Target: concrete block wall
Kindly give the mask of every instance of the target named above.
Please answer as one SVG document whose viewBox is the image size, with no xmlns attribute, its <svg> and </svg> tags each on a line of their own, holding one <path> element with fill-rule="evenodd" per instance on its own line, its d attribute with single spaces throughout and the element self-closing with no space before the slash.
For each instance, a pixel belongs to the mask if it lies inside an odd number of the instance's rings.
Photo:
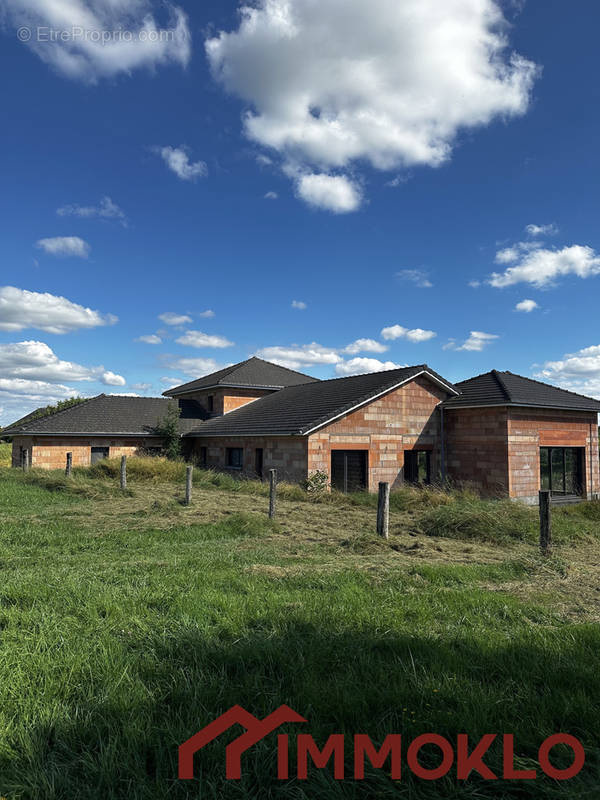
<svg viewBox="0 0 600 800">
<path fill-rule="evenodd" d="M 299 482 L 307 478 L 307 439 L 303 437 L 233 437 L 229 438 L 194 438 L 194 449 L 192 454 L 199 465 L 201 461 L 201 448 L 206 447 L 207 456 L 206 467 L 230 472 L 234 474 L 242 474 L 248 477 L 256 478 L 256 448 L 263 448 L 263 477 L 267 478 L 269 469 L 277 469 L 279 481 Z M 243 468 L 238 471 L 227 467 L 227 448 L 243 448 Z"/>
<path fill-rule="evenodd" d="M 445 455 L 446 459 L 446 475 L 449 481 L 458 487 L 471 488 L 487 496 L 505 496 L 509 490 L 508 459 L 508 417 L 506 408 L 484 408 L 444 410 Z"/>
<path fill-rule="evenodd" d="M 310 435 L 308 445 L 308 473 L 322 471 L 330 475 L 332 450 L 367 450 L 369 463 L 368 470 L 368 491 L 376 491 L 380 481 L 387 482 L 396 487 L 403 483 L 404 451 L 413 449 L 428 450 L 432 452 L 432 479 L 437 476 L 440 466 L 440 418 L 438 404 L 449 396 L 445 391 L 422 376 L 412 381 Z"/>
</svg>

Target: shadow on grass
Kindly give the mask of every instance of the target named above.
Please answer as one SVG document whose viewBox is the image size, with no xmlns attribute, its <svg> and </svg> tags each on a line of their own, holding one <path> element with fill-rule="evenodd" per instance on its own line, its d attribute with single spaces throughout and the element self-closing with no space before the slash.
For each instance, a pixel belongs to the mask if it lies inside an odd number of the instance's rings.
<svg viewBox="0 0 600 800">
<path fill-rule="evenodd" d="M 25 800 L 92 799 L 162 800 L 166 798 L 286 798 L 411 798 L 422 800 L 437 798 L 594 798 L 600 781 L 598 725 L 600 631 L 585 625 L 547 632 L 542 640 L 523 638 L 491 646 L 469 634 L 443 643 L 433 638 L 360 630 L 327 630 L 294 619 L 290 608 L 290 622 L 276 634 L 268 619 L 255 619 L 242 639 L 224 636 L 207 640 L 193 621 L 149 636 L 124 631 L 122 646 L 130 672 L 121 679 L 130 687 L 124 692 L 114 683 L 104 685 L 82 668 L 79 688 L 55 717 L 29 727 L 15 744 L 0 749 L 0 794 Z M 579 737 L 586 747 L 587 763 L 579 778 L 560 784 L 543 777 L 527 782 L 469 780 L 461 784 L 451 777 L 433 783 L 414 779 L 405 767 L 402 783 L 393 783 L 383 770 L 367 769 L 365 781 L 333 781 L 331 769 L 309 771 L 308 781 L 276 781 L 276 737 L 275 733 L 244 755 L 242 782 L 224 781 L 224 745 L 243 731 L 239 727 L 196 756 L 196 780 L 188 782 L 177 781 L 177 746 L 236 703 L 262 719 L 285 702 L 308 720 L 308 724 L 286 726 L 293 749 L 294 732 L 310 732 L 321 747 L 331 733 L 347 733 L 346 774 L 352 776 L 351 735 L 365 732 L 379 745 L 388 733 L 403 733 L 405 745 L 422 732 L 438 732 L 453 741 L 464 731 L 476 741 L 485 733 L 515 733 L 518 768 L 533 768 L 539 745 L 549 734 L 562 731 Z M 502 774 L 500 749 L 493 747 L 486 761 L 495 772 Z M 570 763 L 570 754 L 555 750 L 554 762 L 563 767 Z"/>
</svg>

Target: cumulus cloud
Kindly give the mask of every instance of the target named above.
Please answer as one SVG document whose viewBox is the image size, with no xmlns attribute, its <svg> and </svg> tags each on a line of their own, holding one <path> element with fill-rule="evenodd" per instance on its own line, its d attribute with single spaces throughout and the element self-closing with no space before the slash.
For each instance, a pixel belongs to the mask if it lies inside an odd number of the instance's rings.
<svg viewBox="0 0 600 800">
<path fill-rule="evenodd" d="M 167 325 L 172 326 L 179 326 L 191 323 L 192 319 L 189 315 L 180 314 L 172 312 L 166 312 L 161 314 L 160 314 L 158 318 Z"/>
<path fill-rule="evenodd" d="M 570 354 L 566 354 L 561 360 L 553 361 L 547 361 L 535 375 L 536 378 L 558 385 L 563 388 L 583 394 L 600 398 L 600 345 L 593 345 Z"/>
<path fill-rule="evenodd" d="M 245 135 L 279 158 L 281 163 L 305 172 L 305 179 L 297 179 L 297 195 L 313 205 L 343 212 L 358 209 L 362 195 L 344 171 L 365 160 L 378 170 L 397 170 L 412 165 L 437 166 L 449 159 L 458 131 L 486 125 L 496 118 L 506 118 L 526 113 L 537 66 L 509 49 L 508 27 L 496 0 L 404 0 L 370 0 L 260 0 L 242 7 L 238 30 L 219 33 L 205 43 L 213 74 L 226 90 L 241 97 L 250 106 L 244 117 Z"/>
<path fill-rule="evenodd" d="M 233 346 L 235 344 L 224 337 L 216 335 L 211 335 L 198 331 L 191 330 L 175 340 L 179 344 L 199 348 L 225 348 Z"/>
<path fill-rule="evenodd" d="M 281 346 L 274 346 L 263 348 L 255 354 L 261 358 L 291 369 L 300 369 L 320 365 L 334 365 L 340 362 L 342 358 L 336 349 L 325 347 L 315 342 L 311 344 L 299 346 L 294 345 L 289 347 Z"/>
<path fill-rule="evenodd" d="M 429 280 L 429 275 L 426 271 L 418 269 L 405 269 L 396 273 L 397 278 L 403 281 L 414 283 L 419 288 L 433 288 L 433 283 Z"/>
<path fill-rule="evenodd" d="M 337 214 L 349 213 L 355 211 L 360 207 L 362 200 L 361 190 L 357 184 L 345 176 L 339 175 L 322 174 L 302 174 L 296 180 L 296 194 L 309 205 L 316 208 L 330 211 Z"/>
<path fill-rule="evenodd" d="M 131 388 L 135 391 L 142 392 L 147 392 L 152 388 L 152 384 L 148 382 L 141 382 L 137 383 L 131 384 Z"/>
<path fill-rule="evenodd" d="M 101 199 L 99 204 L 95 206 L 84 206 L 77 204 L 66 205 L 57 209 L 57 214 L 62 217 L 69 216 L 73 216 L 81 218 L 91 218 L 114 219 L 118 221 L 125 227 L 127 226 L 127 219 L 125 214 L 122 209 L 107 196 Z"/>
<path fill-rule="evenodd" d="M 445 350 L 470 351 L 477 352 L 483 351 L 486 347 L 499 338 L 498 335 L 477 331 L 471 331 L 469 338 L 460 345 L 453 338 L 442 348 Z"/>
<path fill-rule="evenodd" d="M 188 181 L 194 181 L 201 177 L 205 177 L 208 172 L 207 164 L 203 161 L 191 162 L 188 150 L 184 145 L 177 148 L 167 146 L 156 148 L 156 151 L 161 157 L 169 169 L 177 175 L 181 180 Z"/>
<path fill-rule="evenodd" d="M 227 365 L 220 364 L 211 358 L 176 358 L 168 356 L 164 359 L 167 366 L 171 369 L 176 370 L 192 378 L 199 377 L 212 373 L 221 369 Z M 180 380 L 173 385 L 179 385 Z"/>
<path fill-rule="evenodd" d="M 527 225 L 525 230 L 529 235 L 534 237 L 538 236 L 551 235 L 556 235 L 559 231 L 558 227 L 554 222 L 549 224 L 541 225 L 531 224 Z"/>
<path fill-rule="evenodd" d="M 39 249 L 43 249 L 47 254 L 64 257 L 69 256 L 87 258 L 91 249 L 89 244 L 78 236 L 72 236 L 62 237 L 58 237 L 44 238 L 37 241 L 36 245 Z"/>
<path fill-rule="evenodd" d="M 271 200 L 277 200 L 279 196 L 277 192 L 273 191 L 269 191 L 264 195 L 264 199 Z"/>
<path fill-rule="evenodd" d="M 578 245 L 567 246 L 559 250 L 541 247 L 529 248 L 526 243 L 520 243 L 509 248 L 499 251 L 495 258 L 498 264 L 513 264 L 502 273 L 494 272 L 487 281 L 496 288 L 502 288 L 520 283 L 528 283 L 538 288 L 551 287 L 559 278 L 569 275 L 575 275 L 581 278 L 587 278 L 600 274 L 600 258 L 591 247 Z"/>
<path fill-rule="evenodd" d="M 381 336 L 386 340 L 396 340 L 402 338 L 414 343 L 424 342 L 433 339 L 438 335 L 434 332 L 429 330 L 424 330 L 419 328 L 415 329 L 408 329 L 400 325 L 388 326 L 381 331 Z"/>
<path fill-rule="evenodd" d="M 388 346 L 375 340 L 366 338 L 361 338 L 350 344 L 344 349 L 344 353 L 349 354 L 355 354 L 363 352 L 380 353 L 384 353 L 389 349 Z"/>
<path fill-rule="evenodd" d="M 155 334 L 149 335 L 143 335 L 139 337 L 134 341 L 144 343 L 152 345 L 158 345 L 162 343 L 161 337 Z"/>
<path fill-rule="evenodd" d="M 31 340 L 13 343 L 0 344 L 0 375 L 5 378 L 50 382 L 77 381 L 99 381 L 107 385 L 125 385 L 125 379 L 102 366 L 88 367 L 72 362 L 60 359 L 46 343 Z"/>
<path fill-rule="evenodd" d="M 168 16 L 163 27 L 154 20 L 153 9 L 159 5 L 149 0 L 85 0 L 0 0 L 0 11 L 5 22 L 16 28 L 25 26 L 33 30 L 28 46 L 46 63 L 66 77 L 93 83 L 123 73 L 128 74 L 139 68 L 152 68 L 171 63 L 186 66 L 191 54 L 191 38 L 186 15 L 178 6 L 166 5 Z M 37 34 L 36 28 L 58 32 L 54 40 Z"/>
<path fill-rule="evenodd" d="M 23 399 L 32 400 L 42 400 L 42 398 L 61 399 L 71 397 L 77 394 L 77 391 L 70 387 L 59 384 L 54 384 L 43 381 L 29 380 L 17 378 L 0 378 L 0 393 L 8 395 L 15 395 Z"/>
<path fill-rule="evenodd" d="M 33 292 L 9 286 L 0 287 L 0 331 L 18 331 L 28 328 L 36 328 L 52 334 L 64 334 L 79 329 L 87 329 L 114 324 L 119 320 L 116 316 L 99 312 L 72 302 L 63 297 L 50 294 Z"/>
<path fill-rule="evenodd" d="M 357 357 L 336 365 L 336 373 L 340 376 L 347 376 L 384 371 L 389 370 L 398 369 L 402 366 L 391 361 L 383 362 L 375 358 Z"/>
<path fill-rule="evenodd" d="M 521 312 L 530 313 L 535 310 L 539 308 L 538 302 L 528 299 L 527 299 L 520 302 L 516 305 L 515 310 Z"/>
<path fill-rule="evenodd" d="M 298 310 L 305 310 L 307 309 L 307 305 L 305 302 L 301 301 L 293 300 L 291 304 L 291 308 Z"/>
<path fill-rule="evenodd" d="M 214 311 L 209 309 L 199 313 L 198 316 L 201 318 L 214 318 L 216 315 Z"/>
</svg>

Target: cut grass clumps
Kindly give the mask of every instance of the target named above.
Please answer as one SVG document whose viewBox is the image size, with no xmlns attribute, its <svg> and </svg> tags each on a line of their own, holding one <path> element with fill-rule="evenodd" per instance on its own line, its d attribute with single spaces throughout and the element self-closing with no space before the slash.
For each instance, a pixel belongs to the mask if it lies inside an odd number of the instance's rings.
<svg viewBox="0 0 600 800">
<path fill-rule="evenodd" d="M 510 501 L 490 501 L 471 499 L 458 501 L 426 511 L 418 522 L 425 535 L 454 539 L 475 540 L 484 542 L 503 543 L 511 540 L 534 541 L 539 534 L 539 525 L 537 516 L 534 510 Z"/>
</svg>

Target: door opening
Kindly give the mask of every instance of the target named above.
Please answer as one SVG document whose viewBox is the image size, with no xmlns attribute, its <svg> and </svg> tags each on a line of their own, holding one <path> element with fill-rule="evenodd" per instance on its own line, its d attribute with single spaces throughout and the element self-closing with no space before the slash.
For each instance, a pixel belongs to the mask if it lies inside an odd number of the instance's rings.
<svg viewBox="0 0 600 800">
<path fill-rule="evenodd" d="M 368 486 L 368 451 L 333 450 L 331 454 L 331 485 L 333 489 L 346 493 L 366 490 Z"/>
</svg>

